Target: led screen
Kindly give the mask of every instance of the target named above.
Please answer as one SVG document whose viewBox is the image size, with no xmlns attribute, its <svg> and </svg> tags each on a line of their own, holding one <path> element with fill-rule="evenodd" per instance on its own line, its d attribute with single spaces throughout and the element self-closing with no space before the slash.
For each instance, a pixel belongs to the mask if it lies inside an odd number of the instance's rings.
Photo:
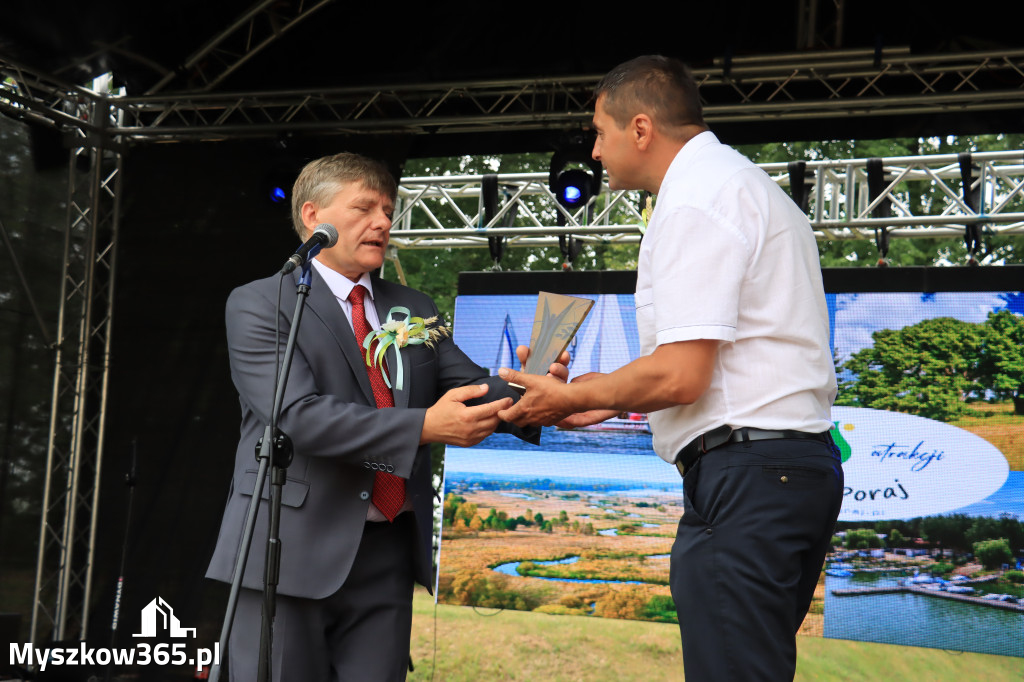
<svg viewBox="0 0 1024 682">
<path fill-rule="evenodd" d="M 1018 267 L 978 269 L 837 270 L 824 273 L 840 391 L 833 412 L 833 433 L 842 453 L 847 488 L 833 544 L 802 634 L 1024 657 L 1024 572 L 1024 356 L 1024 275 Z M 669 554 L 682 508 L 682 486 L 677 471 L 654 454 L 646 414 L 628 414 L 584 431 L 544 428 L 539 448 L 497 433 L 474 448 L 446 448 L 438 597 L 445 603 L 626 619 L 677 622 L 668 586 Z M 483 367 L 515 366 L 513 348 L 528 341 L 539 289 L 591 298 L 596 304 L 571 345 L 570 375 L 611 371 L 638 356 L 631 278 L 626 273 L 468 274 L 461 276 L 454 340 Z"/>
</svg>

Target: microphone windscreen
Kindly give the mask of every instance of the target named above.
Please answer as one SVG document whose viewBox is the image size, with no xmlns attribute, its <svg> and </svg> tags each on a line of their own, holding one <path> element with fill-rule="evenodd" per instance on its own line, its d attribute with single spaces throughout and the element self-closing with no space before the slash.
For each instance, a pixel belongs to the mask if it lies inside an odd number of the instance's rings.
<svg viewBox="0 0 1024 682">
<path fill-rule="evenodd" d="M 323 248 L 329 248 L 334 246 L 338 242 L 339 235 L 336 229 L 333 225 L 326 223 L 321 223 L 314 229 L 314 234 L 319 233 L 324 234 L 328 240 L 324 243 Z"/>
</svg>

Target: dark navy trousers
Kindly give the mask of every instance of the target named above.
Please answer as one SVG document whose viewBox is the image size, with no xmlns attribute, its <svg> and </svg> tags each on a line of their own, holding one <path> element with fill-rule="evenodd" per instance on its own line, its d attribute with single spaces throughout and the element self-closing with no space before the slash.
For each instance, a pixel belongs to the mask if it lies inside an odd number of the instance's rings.
<svg viewBox="0 0 1024 682">
<path fill-rule="evenodd" d="M 684 476 L 684 514 L 679 524 L 671 558 L 671 587 L 681 631 L 686 682 L 729 682 L 793 680 L 796 663 L 795 635 L 807 613 L 833 533 L 842 500 L 843 474 L 838 449 L 833 445 L 809 439 L 776 439 L 725 445 L 707 453 Z"/>
</svg>

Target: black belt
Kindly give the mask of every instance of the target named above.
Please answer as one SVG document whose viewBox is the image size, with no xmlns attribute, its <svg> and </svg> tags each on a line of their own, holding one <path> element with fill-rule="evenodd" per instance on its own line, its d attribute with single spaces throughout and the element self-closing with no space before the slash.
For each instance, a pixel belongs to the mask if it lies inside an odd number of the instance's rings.
<svg viewBox="0 0 1024 682">
<path fill-rule="evenodd" d="M 827 443 L 832 442 L 828 432 L 814 433 L 792 430 L 768 430 L 746 427 L 734 428 L 724 425 L 698 436 L 681 449 L 676 458 L 676 467 L 683 476 L 703 454 L 728 443 L 740 443 L 750 441 L 780 439 L 812 439 Z"/>
</svg>

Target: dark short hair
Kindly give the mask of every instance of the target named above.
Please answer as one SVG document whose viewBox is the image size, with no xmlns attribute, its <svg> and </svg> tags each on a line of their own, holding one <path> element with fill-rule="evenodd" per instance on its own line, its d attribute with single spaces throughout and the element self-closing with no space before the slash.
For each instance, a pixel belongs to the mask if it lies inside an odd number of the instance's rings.
<svg viewBox="0 0 1024 682">
<path fill-rule="evenodd" d="M 293 227 L 301 239 L 305 239 L 305 228 L 301 215 L 301 209 L 305 202 L 309 201 L 319 206 L 326 206 L 348 183 L 361 182 L 365 187 L 388 197 L 394 202 L 397 194 L 397 184 L 394 177 L 381 162 L 353 153 L 344 152 L 335 155 L 323 157 L 308 163 L 301 171 L 293 186 L 291 204 Z"/>
<path fill-rule="evenodd" d="M 667 132 L 685 125 L 705 125 L 702 114 L 702 107 L 697 84 L 687 66 L 679 60 L 658 55 L 648 55 L 635 58 L 617 66 L 602 79 L 595 90 L 595 98 L 604 96 L 603 108 L 613 119 L 620 128 L 625 128 L 633 117 L 640 113 L 648 114 L 656 126 L 660 126 Z"/>
</svg>

